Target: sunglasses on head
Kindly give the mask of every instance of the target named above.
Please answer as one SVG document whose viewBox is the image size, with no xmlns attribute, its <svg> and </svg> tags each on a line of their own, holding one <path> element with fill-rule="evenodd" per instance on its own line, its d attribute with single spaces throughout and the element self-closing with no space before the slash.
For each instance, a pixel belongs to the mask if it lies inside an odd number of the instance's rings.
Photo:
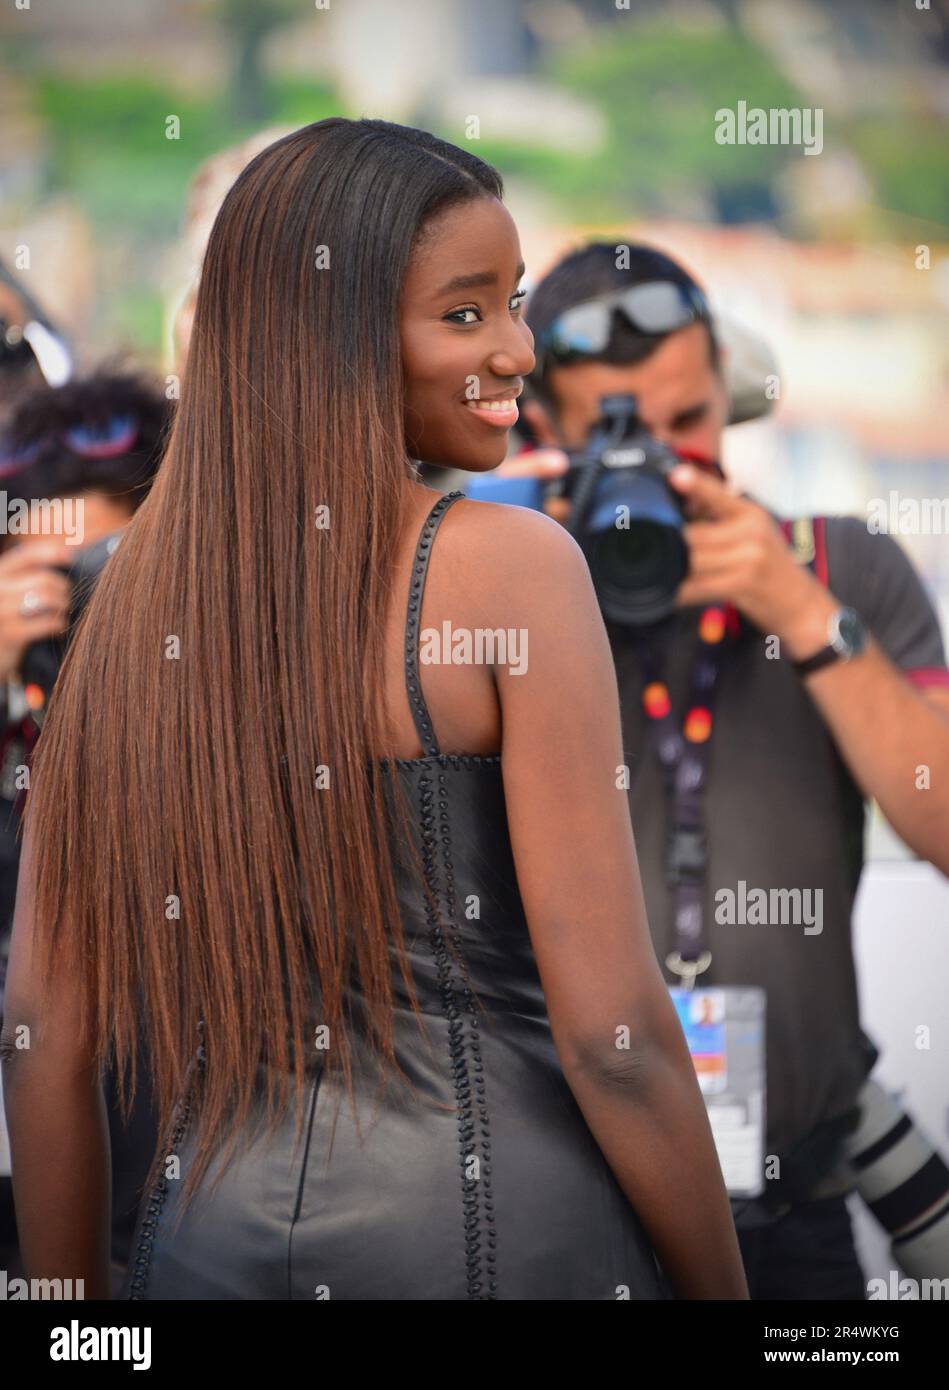
<svg viewBox="0 0 949 1390">
<path fill-rule="evenodd" d="M 0 448 L 0 477 L 7 477 L 31 465 L 49 443 L 56 440 L 78 456 L 89 459 L 100 459 L 118 457 L 128 452 L 138 439 L 140 428 L 138 421 L 131 415 L 115 415 L 102 424 L 78 425 L 37 438 L 24 445 L 10 449 Z"/>
<path fill-rule="evenodd" d="M 538 352 L 561 364 L 603 353 L 609 344 L 613 329 L 613 314 L 620 312 L 634 331 L 649 336 L 662 336 L 699 321 L 710 322 L 709 306 L 702 292 L 696 286 L 686 286 L 664 280 L 645 282 L 577 304 L 559 315 L 538 340 Z"/>
</svg>

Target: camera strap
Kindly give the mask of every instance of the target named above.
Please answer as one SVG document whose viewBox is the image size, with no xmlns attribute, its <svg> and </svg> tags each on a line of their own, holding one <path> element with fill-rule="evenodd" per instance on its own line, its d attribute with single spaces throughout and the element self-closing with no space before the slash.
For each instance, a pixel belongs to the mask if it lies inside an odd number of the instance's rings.
<svg viewBox="0 0 949 1390">
<path fill-rule="evenodd" d="M 681 722 L 675 717 L 668 688 L 663 679 L 659 629 L 655 626 L 639 630 L 637 638 L 644 679 L 642 705 L 662 768 L 669 815 L 667 838 L 666 874 L 673 900 L 674 948 L 664 962 L 669 970 L 680 976 L 685 989 L 711 964 L 704 919 L 704 891 L 707 861 L 707 847 L 704 800 L 720 670 L 741 627 L 738 612 L 731 604 L 704 607 L 699 617 L 686 706 Z"/>
</svg>

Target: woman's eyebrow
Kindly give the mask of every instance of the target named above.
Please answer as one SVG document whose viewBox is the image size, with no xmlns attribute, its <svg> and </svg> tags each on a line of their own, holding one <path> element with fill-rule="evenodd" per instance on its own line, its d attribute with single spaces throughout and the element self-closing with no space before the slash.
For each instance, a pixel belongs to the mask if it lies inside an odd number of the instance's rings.
<svg viewBox="0 0 949 1390">
<path fill-rule="evenodd" d="M 498 282 L 498 276 L 494 271 L 480 272 L 455 277 L 436 292 L 436 298 L 460 291 L 494 285 Z M 524 275 L 525 267 L 523 262 L 517 267 L 515 279 L 519 280 Z"/>
</svg>

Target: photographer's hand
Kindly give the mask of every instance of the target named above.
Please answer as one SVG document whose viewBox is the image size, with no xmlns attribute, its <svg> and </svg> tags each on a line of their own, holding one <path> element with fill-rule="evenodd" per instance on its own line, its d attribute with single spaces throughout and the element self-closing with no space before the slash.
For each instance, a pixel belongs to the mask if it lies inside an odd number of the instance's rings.
<svg viewBox="0 0 949 1390">
<path fill-rule="evenodd" d="M 495 476 L 509 478 L 525 477 L 552 478 L 562 476 L 568 470 L 569 462 L 567 454 L 558 448 L 546 447 L 525 451 L 504 462 L 495 472 Z M 570 513 L 571 505 L 568 499 L 561 497 L 551 497 L 544 500 L 543 508 L 546 513 L 562 524 L 566 523 Z"/>
<path fill-rule="evenodd" d="M 19 670 L 25 650 L 38 640 L 67 631 L 71 584 L 65 575 L 51 566 L 72 563 L 77 549 L 60 539 L 27 540 L 0 556 L 0 680 L 6 680 Z"/>
<path fill-rule="evenodd" d="M 820 712 L 855 781 L 866 797 L 875 799 L 893 828 L 911 849 L 949 876 L 949 692 L 939 688 L 919 692 L 872 638 L 859 658 L 830 664 L 803 677 L 804 687 Z M 763 508 L 714 479 L 684 465 L 671 473 L 670 482 L 688 501 L 685 534 L 690 556 L 690 572 L 676 595 L 680 607 L 730 601 L 763 633 L 779 637 L 781 657 L 804 661 L 826 645 L 830 615 L 840 606 L 839 600 L 796 561 L 778 526 Z M 917 779 L 921 768 L 927 768 L 926 790 L 922 793 Z"/>
<path fill-rule="evenodd" d="M 839 605 L 832 595 L 795 558 L 779 526 L 761 505 L 733 491 L 726 482 L 688 465 L 680 465 L 669 475 L 669 482 L 686 501 L 688 520 L 684 530 L 690 561 L 689 573 L 677 592 L 677 606 L 690 607 L 715 602 L 731 602 L 759 631 L 779 637 L 782 652 L 793 660 L 805 659 L 824 646 L 830 616 Z"/>
</svg>

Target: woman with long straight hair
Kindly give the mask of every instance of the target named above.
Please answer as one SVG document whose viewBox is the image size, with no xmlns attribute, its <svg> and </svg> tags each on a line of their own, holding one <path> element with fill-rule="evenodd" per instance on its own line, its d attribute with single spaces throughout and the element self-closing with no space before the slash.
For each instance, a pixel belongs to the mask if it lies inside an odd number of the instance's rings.
<svg viewBox="0 0 949 1390">
<path fill-rule="evenodd" d="M 380 121 L 330 118 L 291 133 L 254 158 L 226 196 L 207 245 L 180 405 L 158 478 L 99 583 L 78 628 L 52 699 L 32 771 L 7 998 L 4 1080 L 22 1252 L 29 1276 L 84 1279 L 86 1297 L 108 1296 L 108 1156 L 98 1074 L 111 1054 L 133 1097 L 140 1067 L 150 1069 L 162 1139 L 143 1198 L 124 1296 L 136 1299 L 592 1299 L 747 1296 L 729 1206 L 695 1073 L 648 934 L 626 795 L 616 776 L 623 759 L 616 679 L 587 564 L 573 538 L 544 514 L 435 494 L 418 480 L 418 460 L 483 472 L 501 463 L 533 343 L 521 315 L 520 248 L 496 172 L 477 158 L 426 133 Z"/>
</svg>

